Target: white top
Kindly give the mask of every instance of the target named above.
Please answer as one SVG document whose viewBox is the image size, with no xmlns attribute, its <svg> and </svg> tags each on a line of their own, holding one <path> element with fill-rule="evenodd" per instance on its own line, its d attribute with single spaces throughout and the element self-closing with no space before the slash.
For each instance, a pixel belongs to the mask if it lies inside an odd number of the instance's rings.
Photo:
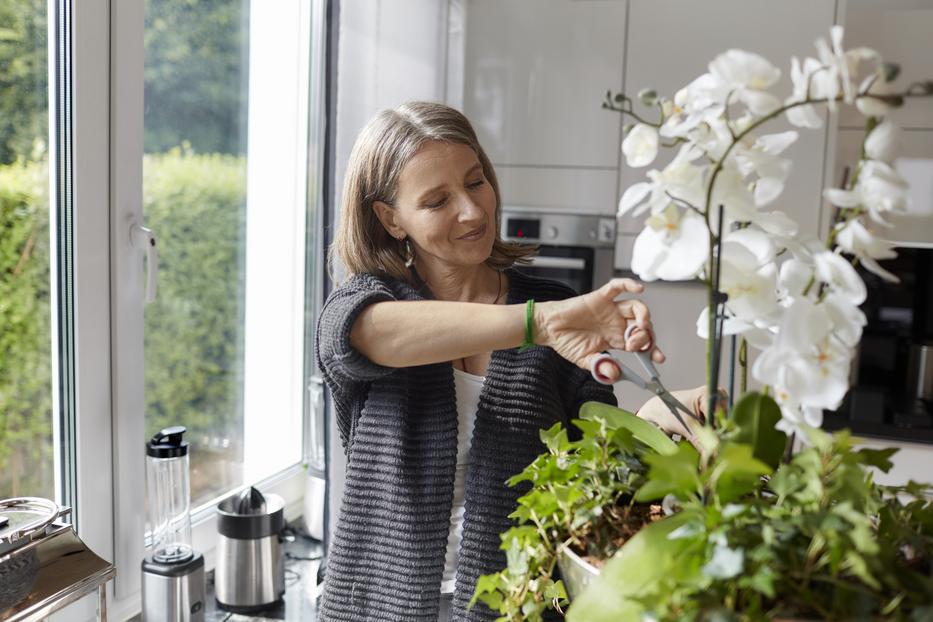
<svg viewBox="0 0 933 622">
<path fill-rule="evenodd" d="M 455 391 L 458 416 L 457 456 L 455 480 L 446 558 L 440 590 L 442 594 L 449 594 L 454 592 L 456 572 L 458 564 L 464 513 L 464 497 L 466 473 L 469 462 L 469 452 L 479 399 L 485 377 L 471 374 L 454 368 Z"/>
</svg>

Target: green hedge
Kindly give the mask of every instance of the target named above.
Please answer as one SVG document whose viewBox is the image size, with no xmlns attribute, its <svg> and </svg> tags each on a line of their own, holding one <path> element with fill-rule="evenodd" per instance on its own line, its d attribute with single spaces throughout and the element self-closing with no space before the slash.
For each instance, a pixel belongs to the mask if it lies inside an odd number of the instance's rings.
<svg viewBox="0 0 933 622">
<path fill-rule="evenodd" d="M 52 495 L 54 486 L 52 458 L 52 417 L 49 244 L 48 177 L 47 163 L 18 161 L 8 166 L 0 166 L 0 327 L 0 474 L 0 498 L 15 495 Z"/>
<path fill-rule="evenodd" d="M 192 438 L 238 427 L 242 411 L 243 340 L 245 232 L 245 159 L 233 156 L 185 154 L 176 149 L 166 154 L 145 156 L 144 165 L 144 209 L 146 224 L 156 233 L 160 258 L 159 284 L 157 300 L 146 307 L 145 363 L 146 367 L 147 435 L 166 425 L 183 422 L 190 429 Z"/>
<path fill-rule="evenodd" d="M 146 307 L 145 363 L 146 367 L 146 431 L 148 435 L 166 425 L 185 423 L 195 442 L 212 437 L 233 438 L 220 459 L 235 463 L 241 456 L 242 399 L 245 209 L 245 159 L 232 156 L 190 154 L 177 149 L 165 154 L 144 157 L 144 207 L 146 224 L 157 233 L 160 256 L 160 277 L 157 301 Z M 0 167 L 0 358 L 0 497 L 12 494 L 52 494 L 50 328 L 47 177 L 45 164 L 20 162 Z M 192 486 L 195 497 L 200 485 L 209 486 L 211 477 L 230 477 L 229 471 L 208 473 L 193 462 Z"/>
</svg>

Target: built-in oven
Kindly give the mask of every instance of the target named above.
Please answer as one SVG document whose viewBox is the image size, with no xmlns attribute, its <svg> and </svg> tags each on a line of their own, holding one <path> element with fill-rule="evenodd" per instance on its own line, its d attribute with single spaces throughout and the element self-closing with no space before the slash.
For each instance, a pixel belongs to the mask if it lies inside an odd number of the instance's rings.
<svg viewBox="0 0 933 622">
<path fill-rule="evenodd" d="M 514 207 L 507 207 L 502 209 L 501 228 L 501 237 L 506 240 L 538 245 L 540 250 L 530 265 L 518 267 L 521 272 L 561 281 L 580 293 L 587 293 L 607 283 L 613 277 L 613 257 L 616 234 L 616 222 L 614 218 L 601 215 L 573 213 Z"/>
</svg>

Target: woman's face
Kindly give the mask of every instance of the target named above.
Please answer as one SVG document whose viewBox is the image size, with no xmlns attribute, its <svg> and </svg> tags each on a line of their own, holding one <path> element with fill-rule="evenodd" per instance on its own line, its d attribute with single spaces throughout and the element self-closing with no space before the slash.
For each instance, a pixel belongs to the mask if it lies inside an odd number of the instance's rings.
<svg viewBox="0 0 933 622">
<path fill-rule="evenodd" d="M 382 223 L 394 237 L 407 236 L 413 246 L 416 258 L 421 262 L 438 262 L 447 266 L 481 265 L 490 255 L 496 235 L 496 198 L 494 190 L 485 176 L 478 157 L 471 147 L 462 144 L 433 141 L 425 144 L 400 172 L 395 207 L 377 201 L 374 206 Z"/>
</svg>

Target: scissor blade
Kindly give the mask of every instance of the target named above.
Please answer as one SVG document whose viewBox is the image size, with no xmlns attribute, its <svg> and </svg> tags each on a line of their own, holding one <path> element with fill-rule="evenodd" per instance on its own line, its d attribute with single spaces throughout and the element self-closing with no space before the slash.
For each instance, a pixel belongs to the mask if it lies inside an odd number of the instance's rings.
<svg viewBox="0 0 933 622">
<path fill-rule="evenodd" d="M 637 358 L 641 365 L 651 380 L 657 382 L 659 381 L 659 373 L 652 361 L 650 352 L 637 352 Z"/>
</svg>

